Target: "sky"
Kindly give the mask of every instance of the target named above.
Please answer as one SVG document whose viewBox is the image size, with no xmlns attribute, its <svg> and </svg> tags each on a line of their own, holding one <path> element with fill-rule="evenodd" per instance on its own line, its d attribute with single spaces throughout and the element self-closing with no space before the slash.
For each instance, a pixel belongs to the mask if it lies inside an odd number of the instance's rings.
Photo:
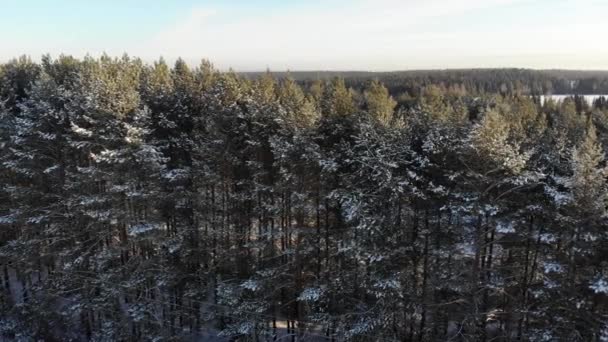
<svg viewBox="0 0 608 342">
<path fill-rule="evenodd" d="M 358 70 L 381 71 L 423 69 L 514 67 L 545 69 L 608 69 L 608 21 L 604 18 L 608 10 L 608 0 L 290 0 L 87 0 L 0 0 L 0 62 L 25 54 L 37 59 L 47 53 L 54 57 L 64 54 L 77 56 L 106 54 L 117 56 L 127 53 L 150 63 L 161 56 L 170 62 L 180 56 L 189 63 L 196 64 L 204 57 L 221 69 L 233 68 L 238 71 L 282 70 Z"/>
</svg>

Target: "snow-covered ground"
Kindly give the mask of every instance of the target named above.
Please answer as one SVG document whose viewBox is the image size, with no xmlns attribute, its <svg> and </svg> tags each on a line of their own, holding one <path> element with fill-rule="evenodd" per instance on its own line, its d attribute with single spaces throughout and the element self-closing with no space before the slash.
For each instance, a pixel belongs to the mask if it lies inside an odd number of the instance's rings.
<svg viewBox="0 0 608 342">
<path fill-rule="evenodd" d="M 540 98 L 541 99 L 541 103 L 544 103 L 549 98 L 559 102 L 563 101 L 565 98 L 570 97 L 575 95 L 573 94 L 571 95 L 541 95 Z M 608 98 L 608 94 L 597 94 L 595 95 L 580 95 L 578 96 L 583 96 L 590 106 L 591 105 L 592 105 L 594 101 L 598 98 L 603 96 L 604 97 Z"/>
</svg>

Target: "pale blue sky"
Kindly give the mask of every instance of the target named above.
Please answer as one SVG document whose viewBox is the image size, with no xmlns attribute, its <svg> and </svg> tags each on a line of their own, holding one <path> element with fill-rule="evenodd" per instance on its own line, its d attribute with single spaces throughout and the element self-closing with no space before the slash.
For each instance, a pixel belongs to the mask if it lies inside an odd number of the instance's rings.
<svg viewBox="0 0 608 342">
<path fill-rule="evenodd" d="M 150 61 L 162 55 L 169 61 L 179 56 L 194 64 L 202 58 L 208 58 L 222 69 L 232 67 L 238 70 L 262 70 L 268 67 L 274 70 L 388 70 L 430 68 L 507 67 L 608 69 L 608 46 L 605 42 L 608 35 L 608 0 L 294 0 L 187 0 L 161 1 L 127 0 L 84 1 L 80 0 L 0 0 L 0 61 L 23 54 L 38 58 L 45 53 L 56 56 L 62 53 L 80 56 L 105 52 L 111 55 L 119 55 L 125 52 Z"/>
</svg>

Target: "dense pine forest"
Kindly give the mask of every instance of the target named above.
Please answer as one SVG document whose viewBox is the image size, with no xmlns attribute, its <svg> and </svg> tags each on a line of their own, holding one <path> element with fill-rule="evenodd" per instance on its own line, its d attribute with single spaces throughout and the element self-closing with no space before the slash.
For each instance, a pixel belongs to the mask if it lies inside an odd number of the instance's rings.
<svg viewBox="0 0 608 342">
<path fill-rule="evenodd" d="M 134 58 L 45 56 L 37 63 L 23 56 L 0 66 L 0 341 L 532 341 L 608 341 L 608 282 L 607 167 L 603 151 L 608 147 L 608 102 L 603 97 L 590 104 L 581 97 L 541 101 L 537 95 L 552 93 L 608 93 L 608 73 L 518 70 L 514 69 L 345 74 L 283 73 L 242 74 L 216 71 L 207 60 L 195 67 L 178 60 L 170 65 L 161 59 L 151 65 Z"/>
<path fill-rule="evenodd" d="M 414 96 L 424 90 L 426 86 L 435 85 L 441 87 L 445 91 L 456 95 L 473 94 L 515 94 L 532 95 L 555 94 L 608 94 L 608 71 L 541 70 L 515 69 L 457 69 L 453 70 L 442 70 L 387 72 L 305 72 L 273 73 L 278 78 L 289 76 L 296 80 L 309 83 L 318 79 L 330 79 L 336 77 L 344 78 L 347 86 L 357 89 L 364 88 L 370 79 L 379 79 L 395 97 L 403 97 Z M 262 76 L 264 73 L 246 73 L 242 75 L 252 78 Z"/>
</svg>

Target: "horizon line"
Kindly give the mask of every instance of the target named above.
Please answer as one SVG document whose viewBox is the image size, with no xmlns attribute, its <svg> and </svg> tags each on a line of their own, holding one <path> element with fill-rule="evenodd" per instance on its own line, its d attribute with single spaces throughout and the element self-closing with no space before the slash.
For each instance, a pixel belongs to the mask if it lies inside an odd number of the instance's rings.
<svg viewBox="0 0 608 342">
<path fill-rule="evenodd" d="M 263 73 L 267 72 L 274 73 L 368 73 L 372 74 L 418 72 L 457 71 L 509 70 L 544 71 L 590 72 L 608 72 L 608 68 L 603 69 L 599 68 L 571 68 L 545 67 L 541 68 L 528 66 L 495 66 L 489 67 L 485 66 L 475 67 L 436 67 L 410 68 L 380 70 L 367 69 L 292 69 L 288 68 L 274 69 L 268 66 L 261 68 L 245 68 L 239 69 L 231 66 L 225 67 L 219 67 L 209 58 L 204 57 L 198 58 L 187 58 L 179 56 L 175 57 L 166 57 L 161 55 L 157 58 L 141 57 L 134 54 L 129 54 L 125 52 L 121 54 L 111 54 L 104 52 L 100 53 L 87 53 L 81 56 L 75 54 L 65 53 L 61 53 L 55 56 L 50 53 L 44 53 L 35 58 L 30 54 L 25 53 L 12 57 L 0 57 L 0 64 L 6 64 L 24 57 L 36 62 L 40 62 L 43 57 L 48 56 L 55 60 L 62 57 L 69 57 L 81 60 L 88 57 L 97 59 L 103 56 L 107 56 L 114 59 L 118 59 L 126 56 L 132 59 L 139 59 L 146 65 L 151 65 L 163 59 L 169 65 L 173 64 L 180 59 L 191 67 L 198 67 L 202 61 L 208 61 L 213 65 L 214 69 L 223 72 L 233 72 L 241 74 L 254 73 Z"/>
</svg>

